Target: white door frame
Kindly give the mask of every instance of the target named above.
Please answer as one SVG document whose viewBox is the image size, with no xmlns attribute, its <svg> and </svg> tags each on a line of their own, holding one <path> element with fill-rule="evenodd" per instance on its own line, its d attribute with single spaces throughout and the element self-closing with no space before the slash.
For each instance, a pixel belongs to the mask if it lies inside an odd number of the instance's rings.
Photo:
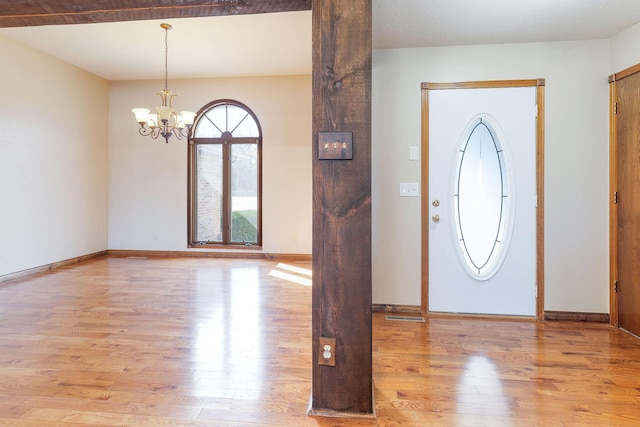
<svg viewBox="0 0 640 427">
<path fill-rule="evenodd" d="M 421 310 L 423 314 L 427 314 L 428 310 L 429 286 L 429 202 L 430 198 L 429 191 L 429 113 L 428 94 L 429 90 L 458 89 L 488 88 L 527 87 L 536 87 L 536 102 L 537 106 L 536 129 L 536 176 L 537 198 L 536 223 L 536 320 L 544 320 L 544 95 L 545 79 L 540 79 L 526 80 L 484 81 L 447 83 L 431 83 L 425 82 L 421 84 L 422 102 L 422 143 L 421 186 L 423 190 L 421 205 L 422 253 L 422 275 Z"/>
</svg>

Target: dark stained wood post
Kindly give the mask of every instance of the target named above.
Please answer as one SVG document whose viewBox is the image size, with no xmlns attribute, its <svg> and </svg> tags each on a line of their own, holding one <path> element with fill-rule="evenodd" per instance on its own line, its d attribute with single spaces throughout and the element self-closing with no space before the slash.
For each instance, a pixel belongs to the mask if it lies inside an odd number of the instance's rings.
<svg viewBox="0 0 640 427">
<path fill-rule="evenodd" d="M 312 317 L 313 339 L 313 374 L 312 397 L 310 415 L 373 415 L 371 293 L 371 57 L 372 13 L 371 0 L 312 0 L 313 44 L 313 288 Z M 352 159 L 319 159 L 318 134 L 323 133 L 322 144 L 334 138 L 342 143 L 345 132 L 352 135 Z M 319 345 L 321 338 L 335 339 L 335 366 L 321 365 L 323 348 Z M 326 132 L 342 132 L 340 135 L 323 134 Z"/>
</svg>

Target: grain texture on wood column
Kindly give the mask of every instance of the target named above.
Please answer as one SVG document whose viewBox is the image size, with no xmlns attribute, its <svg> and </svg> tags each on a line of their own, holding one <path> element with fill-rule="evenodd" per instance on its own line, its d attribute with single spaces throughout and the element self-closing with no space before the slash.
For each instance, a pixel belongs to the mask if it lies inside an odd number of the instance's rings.
<svg viewBox="0 0 640 427">
<path fill-rule="evenodd" d="M 371 0 L 314 0 L 312 4 L 313 24 L 313 307 L 313 378 L 311 414 L 336 413 L 373 414 L 372 371 L 371 280 Z M 318 135 L 325 132 L 352 132 L 352 160 L 319 160 Z M 319 337 L 336 338 L 335 366 L 320 365 L 318 359 L 323 349 L 319 347 Z"/>
</svg>

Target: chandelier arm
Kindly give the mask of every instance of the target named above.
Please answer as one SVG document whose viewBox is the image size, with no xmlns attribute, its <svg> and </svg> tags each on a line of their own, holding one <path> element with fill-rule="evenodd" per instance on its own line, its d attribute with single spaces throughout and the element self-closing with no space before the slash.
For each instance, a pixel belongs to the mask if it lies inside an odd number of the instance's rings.
<svg viewBox="0 0 640 427">
<path fill-rule="evenodd" d="M 184 129 L 180 128 L 173 128 L 172 132 L 176 137 L 179 140 L 185 139 L 184 138 L 188 136 L 183 133 Z"/>
<path fill-rule="evenodd" d="M 160 134 L 160 127 L 155 127 L 157 128 L 153 128 L 151 133 L 150 135 L 152 139 L 157 139 Z"/>
<path fill-rule="evenodd" d="M 139 130 L 139 134 L 143 136 L 148 136 L 152 134 L 152 129 L 147 128 L 144 123 L 141 123 L 140 126 Z"/>
</svg>

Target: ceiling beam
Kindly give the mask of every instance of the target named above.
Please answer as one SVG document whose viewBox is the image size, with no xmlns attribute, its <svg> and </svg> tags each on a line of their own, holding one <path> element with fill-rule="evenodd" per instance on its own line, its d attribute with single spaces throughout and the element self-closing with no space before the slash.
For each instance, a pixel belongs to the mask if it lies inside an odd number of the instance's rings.
<svg viewBox="0 0 640 427">
<path fill-rule="evenodd" d="M 112 0 L 94 0 L 90 2 L 84 1 L 52 0 L 16 1 L 0 0 L 0 27 L 12 27 L 95 23 L 140 20 L 236 15 L 311 10 L 311 0 L 150 0 L 138 0 L 134 3 Z"/>
</svg>

